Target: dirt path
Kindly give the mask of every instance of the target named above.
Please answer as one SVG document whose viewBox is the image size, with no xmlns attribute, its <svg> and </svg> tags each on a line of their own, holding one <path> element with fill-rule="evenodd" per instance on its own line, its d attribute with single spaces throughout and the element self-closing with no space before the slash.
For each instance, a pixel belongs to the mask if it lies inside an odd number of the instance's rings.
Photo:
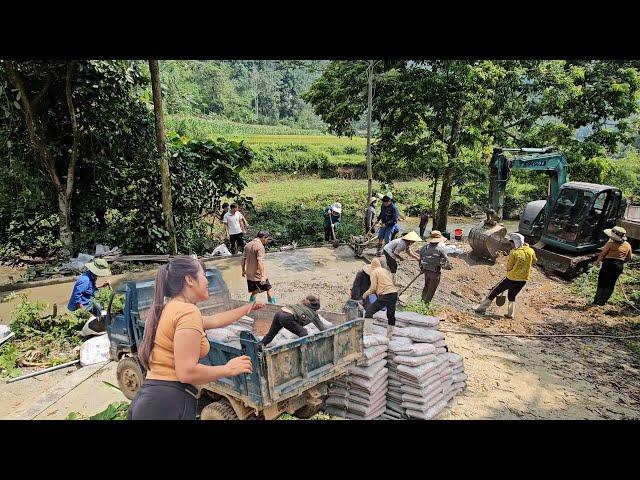
<svg viewBox="0 0 640 480">
<path fill-rule="evenodd" d="M 486 337 L 446 333 L 450 349 L 464 355 L 469 387 L 438 418 L 467 419 L 508 419 L 522 418 L 569 419 L 640 418 L 640 357 L 621 341 L 594 339 Z M 548 278 L 537 269 L 520 296 L 516 321 L 503 318 L 506 307 L 490 306 L 489 315 L 482 317 L 472 313 L 471 308 L 498 281 L 505 270 L 503 258 L 495 266 L 475 261 L 467 255 L 451 259 L 455 269 L 446 272 L 433 302 L 444 319 L 442 329 L 461 329 L 485 332 L 547 333 L 564 331 L 638 333 L 639 317 L 620 317 L 614 307 L 587 311 L 581 309 L 585 301 L 573 297 L 566 282 Z M 355 273 L 363 264 L 348 247 L 304 249 L 267 255 L 267 269 L 280 303 L 296 302 L 307 292 L 319 292 L 324 308 L 339 311 L 344 304 Z M 89 416 L 105 408 L 108 403 L 123 399 L 121 394 L 104 384 L 103 380 L 115 384 L 115 363 L 93 375 L 36 418 L 64 418 L 72 410 Z M 11 411 L 26 404 L 67 375 L 66 370 L 0 387 L 0 418 L 7 418 Z M 234 299 L 248 296 L 245 280 L 240 275 L 239 257 L 218 259 L 207 264 L 219 267 Z M 401 263 L 397 282 L 404 286 L 417 272 L 417 262 Z M 418 298 L 422 286 L 419 278 L 402 298 Z M 57 291 L 41 291 L 51 297 L 68 295 L 68 285 Z M 41 292 L 35 291 L 30 294 L 39 296 Z"/>
</svg>

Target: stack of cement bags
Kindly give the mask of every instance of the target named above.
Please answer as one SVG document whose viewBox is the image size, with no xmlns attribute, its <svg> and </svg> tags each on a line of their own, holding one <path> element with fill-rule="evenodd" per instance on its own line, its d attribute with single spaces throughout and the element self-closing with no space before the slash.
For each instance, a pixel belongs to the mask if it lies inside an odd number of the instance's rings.
<svg viewBox="0 0 640 480">
<path fill-rule="evenodd" d="M 406 337 L 396 337 L 389 345 L 387 360 L 387 365 L 389 372 L 389 376 L 386 409 L 381 419 L 398 420 L 406 417 L 406 412 L 402 405 L 402 381 L 398 371 L 398 365 L 394 359 L 406 345 L 411 345 L 411 340 Z"/>
<path fill-rule="evenodd" d="M 448 351 L 444 334 L 437 330 L 439 319 L 411 312 L 397 312 L 396 323 L 388 352 L 389 385 L 387 395 L 387 410 L 382 418 L 393 419 L 408 417 L 422 419 L 430 419 L 439 413 L 455 395 L 461 392 L 467 385 L 462 356 Z M 386 332 L 387 321 L 385 312 L 378 312 L 374 317 L 373 332 Z"/>
<path fill-rule="evenodd" d="M 347 374 L 334 381 L 326 401 L 326 413 L 343 418 L 367 420 L 379 418 L 386 410 L 388 379 L 387 359 L 388 341 L 385 335 L 364 335 L 364 360 L 358 366 L 350 367 Z"/>
</svg>

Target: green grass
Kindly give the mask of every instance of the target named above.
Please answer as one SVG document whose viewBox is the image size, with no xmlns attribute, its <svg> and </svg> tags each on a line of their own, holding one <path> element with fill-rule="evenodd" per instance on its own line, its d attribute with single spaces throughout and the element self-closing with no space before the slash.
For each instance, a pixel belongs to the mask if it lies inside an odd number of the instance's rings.
<svg viewBox="0 0 640 480">
<path fill-rule="evenodd" d="M 332 198 L 343 203 L 353 203 L 360 208 L 360 204 L 364 202 L 367 191 L 367 180 L 351 180 L 335 178 L 328 179 L 314 178 L 279 178 L 280 181 L 266 182 L 250 182 L 245 191 L 246 195 L 253 196 L 255 205 L 259 207 L 269 202 L 292 205 L 297 204 L 316 204 Z M 398 202 L 412 199 L 418 196 L 430 195 L 431 183 L 422 181 L 410 181 L 408 182 L 396 182 L 392 191 Z M 373 181 L 373 194 L 378 192 L 385 193 L 381 183 Z"/>
<path fill-rule="evenodd" d="M 235 122 L 227 119 L 213 116 L 175 115 L 167 115 L 167 130 L 182 130 L 191 137 L 200 139 L 211 138 L 215 139 L 219 136 L 243 136 L 278 135 L 321 135 L 325 132 L 318 130 L 310 130 L 294 128 L 284 125 L 269 125 L 247 124 Z"/>
<path fill-rule="evenodd" d="M 193 138 L 215 140 L 221 137 L 228 140 L 243 141 L 254 150 L 256 157 L 249 171 L 254 173 L 259 172 L 302 174 L 319 174 L 329 177 L 347 175 L 364 177 L 366 139 L 361 137 L 338 137 L 315 130 L 304 130 L 281 126 L 242 124 L 214 117 L 176 116 L 169 116 L 167 122 L 169 130 L 174 130 Z M 337 171 L 336 167 L 350 168 L 350 171 Z"/>
</svg>

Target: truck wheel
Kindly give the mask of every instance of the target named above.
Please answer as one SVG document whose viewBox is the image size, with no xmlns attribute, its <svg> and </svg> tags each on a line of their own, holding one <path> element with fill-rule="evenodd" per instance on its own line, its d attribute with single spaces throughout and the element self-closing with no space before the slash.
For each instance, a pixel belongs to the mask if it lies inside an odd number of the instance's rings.
<svg viewBox="0 0 640 480">
<path fill-rule="evenodd" d="M 238 420 L 238 417 L 235 412 L 233 408 L 227 401 L 223 400 L 219 400 L 211 403 L 204 407 L 200 415 L 200 420 Z"/>
<path fill-rule="evenodd" d="M 132 357 L 124 357 L 118 362 L 116 374 L 119 387 L 127 399 L 133 400 L 144 379 L 144 375 L 138 360 Z"/>
<path fill-rule="evenodd" d="M 311 405 L 307 405 L 294 412 L 294 416 L 301 419 L 309 419 L 321 410 L 322 405 L 316 405 L 318 406 Z"/>
</svg>

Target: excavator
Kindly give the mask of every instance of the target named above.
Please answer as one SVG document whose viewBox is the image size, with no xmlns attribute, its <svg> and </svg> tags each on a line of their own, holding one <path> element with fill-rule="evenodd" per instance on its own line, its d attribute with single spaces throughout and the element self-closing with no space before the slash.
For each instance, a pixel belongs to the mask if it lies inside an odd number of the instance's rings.
<svg viewBox="0 0 640 480">
<path fill-rule="evenodd" d="M 548 199 L 529 202 L 520 217 L 518 230 L 537 253 L 538 263 L 546 270 L 571 278 L 582 272 L 594 261 L 599 249 L 608 239 L 603 229 L 614 227 L 621 213 L 622 191 L 612 186 L 581 182 L 567 182 L 567 162 L 564 156 L 553 147 L 539 148 L 494 148 L 490 166 L 490 178 L 489 207 L 486 219 L 471 229 L 468 238 L 474 254 L 494 261 L 501 252 L 507 252 L 512 248 L 506 237 L 507 230 L 502 223 L 505 190 L 513 169 L 524 169 L 545 172 L 549 175 Z"/>
</svg>

